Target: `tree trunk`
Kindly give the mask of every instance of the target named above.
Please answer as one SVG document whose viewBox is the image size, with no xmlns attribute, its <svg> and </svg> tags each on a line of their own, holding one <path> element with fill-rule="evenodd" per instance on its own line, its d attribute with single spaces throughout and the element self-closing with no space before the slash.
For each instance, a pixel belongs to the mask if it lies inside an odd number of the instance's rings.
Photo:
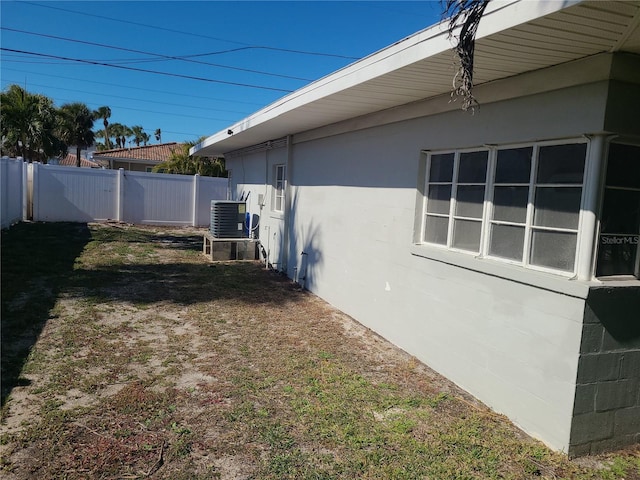
<svg viewBox="0 0 640 480">
<path fill-rule="evenodd" d="M 81 148 L 82 147 L 78 146 L 76 148 L 76 156 L 77 154 L 76 165 L 77 167 L 81 167 Z"/>
</svg>

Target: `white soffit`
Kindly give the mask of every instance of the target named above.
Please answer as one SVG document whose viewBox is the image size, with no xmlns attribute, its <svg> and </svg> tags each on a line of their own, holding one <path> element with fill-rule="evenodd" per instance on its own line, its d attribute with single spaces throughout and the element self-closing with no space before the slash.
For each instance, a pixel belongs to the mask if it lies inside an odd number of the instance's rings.
<svg viewBox="0 0 640 480">
<path fill-rule="evenodd" d="M 450 92 L 456 68 L 454 55 L 444 22 L 419 32 L 287 95 L 240 121 L 211 136 L 190 150 L 201 155 L 218 155 L 273 139 Z M 474 80 L 477 85 L 605 52 L 623 51 L 640 54 L 640 0 L 602 1 L 548 0 L 491 0 L 479 27 L 476 42 Z"/>
</svg>

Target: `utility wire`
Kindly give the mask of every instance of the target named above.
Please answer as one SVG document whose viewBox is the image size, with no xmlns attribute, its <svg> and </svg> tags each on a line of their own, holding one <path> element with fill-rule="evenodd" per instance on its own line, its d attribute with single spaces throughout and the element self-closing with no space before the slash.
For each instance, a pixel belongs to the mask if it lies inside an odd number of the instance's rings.
<svg viewBox="0 0 640 480">
<path fill-rule="evenodd" d="M 41 57 L 72 61 L 87 64 L 102 66 L 146 73 L 150 73 L 160 75 L 202 81 L 237 86 L 289 93 L 293 90 L 243 83 L 218 80 L 201 77 L 171 73 L 113 64 L 102 62 L 74 58 L 28 51 L 0 47 L 0 51 L 5 51 L 15 53 L 19 53 Z"/>
<path fill-rule="evenodd" d="M 156 111 L 131 107 L 127 107 L 116 105 L 111 105 L 110 108 L 115 109 L 129 110 L 155 114 L 165 115 L 169 115 L 173 117 L 181 117 L 190 118 L 213 121 L 229 123 L 232 121 L 228 119 L 207 117 L 185 114 L 181 114 L 172 112 L 168 112 Z M 103 105 L 102 103 L 94 102 L 86 102 L 87 106 L 93 105 L 98 107 Z M 63 102 L 74 102 L 78 100 L 63 98 L 56 99 Z"/>
<path fill-rule="evenodd" d="M 150 55 L 167 60 L 175 60 L 192 63 L 246 72 L 291 79 L 305 81 L 313 81 L 310 79 L 273 73 L 243 68 L 224 65 L 202 61 L 180 56 L 173 56 L 144 51 L 94 42 L 80 40 L 46 34 L 32 32 L 1 26 L 0 29 L 13 32 L 53 39 L 110 49 L 145 55 Z M 150 59 L 143 59 L 144 62 Z M 193 56 L 200 56 L 200 54 Z"/>
<path fill-rule="evenodd" d="M 242 42 L 190 32 L 188 32 L 161 27 L 125 20 L 73 10 L 25 1 L 21 2 L 22 3 L 38 7 L 51 9 L 102 19 L 159 30 L 191 36 L 241 45 L 246 46 L 242 49 L 262 49 L 307 55 L 340 58 L 351 60 L 358 60 L 358 57 L 354 57 L 328 53 L 306 51 L 273 47 L 267 46 L 253 45 Z M 231 50 L 210 53 L 205 55 L 211 55 L 215 54 L 233 52 L 241 49 L 229 49 Z"/>
<path fill-rule="evenodd" d="M 29 82 L 29 86 L 43 87 L 54 90 L 70 91 L 78 93 L 84 93 L 109 98 L 115 98 L 140 102 L 156 104 L 167 106 L 173 106 L 183 108 L 199 110 L 205 110 L 211 112 L 231 113 L 236 114 L 246 115 L 246 112 L 241 111 L 217 109 L 202 106 L 186 105 L 182 103 L 173 103 L 150 100 L 146 100 L 139 98 L 130 97 L 85 91 L 73 89 L 40 84 Z M 8 84 L 19 84 L 21 80 L 10 80 L 3 78 L 1 83 Z"/>
<path fill-rule="evenodd" d="M 220 101 L 237 104 L 244 104 L 256 106 L 260 106 L 262 104 L 255 102 L 248 102 L 240 100 L 232 100 L 215 97 L 202 96 L 183 93 L 177 93 L 174 91 L 168 91 L 137 87 L 129 85 L 118 84 L 107 82 L 101 82 L 93 80 L 79 79 L 81 78 L 56 75 L 17 69 L 3 67 L 2 71 L 11 71 L 31 75 L 41 76 L 54 78 L 58 78 L 66 80 L 72 80 L 87 83 L 91 83 L 99 85 L 105 85 L 111 87 L 118 87 L 132 89 L 146 92 L 147 93 L 156 93 L 165 94 L 182 97 L 198 98 L 208 100 Z"/>
</svg>

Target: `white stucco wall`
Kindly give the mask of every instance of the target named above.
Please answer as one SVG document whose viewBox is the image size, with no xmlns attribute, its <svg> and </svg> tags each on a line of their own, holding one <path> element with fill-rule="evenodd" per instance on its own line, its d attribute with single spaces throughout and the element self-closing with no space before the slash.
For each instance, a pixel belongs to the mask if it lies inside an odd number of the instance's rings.
<svg viewBox="0 0 640 480">
<path fill-rule="evenodd" d="M 492 104 L 485 104 L 474 114 L 453 111 L 353 132 L 345 124 L 339 128 L 348 132 L 321 138 L 311 132 L 302 137 L 314 139 L 293 144 L 289 176 L 292 205 L 288 273 L 292 278 L 296 267 L 307 288 L 423 361 L 555 449 L 568 450 L 584 307 L 583 299 L 413 255 L 414 222 L 421 150 L 467 147 L 573 137 L 602 131 L 608 83 L 600 82 Z M 228 160 L 239 189 L 262 187 L 274 161 L 286 161 L 286 148 Z M 262 216 L 261 229 L 282 227 L 281 219 Z M 268 186 L 265 190 L 268 205 L 271 200 Z M 252 189 L 251 203 L 257 200 Z"/>
<path fill-rule="evenodd" d="M 270 262 L 279 271 L 282 267 L 284 240 L 284 213 L 274 212 L 274 205 L 273 178 L 275 165 L 287 165 L 287 147 L 284 148 L 266 149 L 227 158 L 226 162 L 227 168 L 232 171 L 231 194 L 233 200 L 239 200 L 243 194 L 247 201 L 247 211 L 255 216 L 254 232 L 261 241 Z M 261 194 L 263 201 L 262 206 L 259 202 Z"/>
</svg>

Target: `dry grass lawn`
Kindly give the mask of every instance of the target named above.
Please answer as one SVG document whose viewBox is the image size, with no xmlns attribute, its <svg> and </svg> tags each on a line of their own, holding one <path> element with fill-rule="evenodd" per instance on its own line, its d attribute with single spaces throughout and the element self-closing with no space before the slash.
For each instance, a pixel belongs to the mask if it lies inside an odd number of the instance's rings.
<svg viewBox="0 0 640 480">
<path fill-rule="evenodd" d="M 194 230 L 90 224 L 21 224 L 2 234 L 2 378 L 1 471 L 3 479 L 424 479 L 640 479 L 640 452 L 635 448 L 614 455 L 571 461 L 524 435 L 502 416 L 497 416 L 420 363 L 311 294 L 295 288 L 288 280 L 254 262 L 210 263 L 200 254 L 202 235 Z"/>
</svg>

